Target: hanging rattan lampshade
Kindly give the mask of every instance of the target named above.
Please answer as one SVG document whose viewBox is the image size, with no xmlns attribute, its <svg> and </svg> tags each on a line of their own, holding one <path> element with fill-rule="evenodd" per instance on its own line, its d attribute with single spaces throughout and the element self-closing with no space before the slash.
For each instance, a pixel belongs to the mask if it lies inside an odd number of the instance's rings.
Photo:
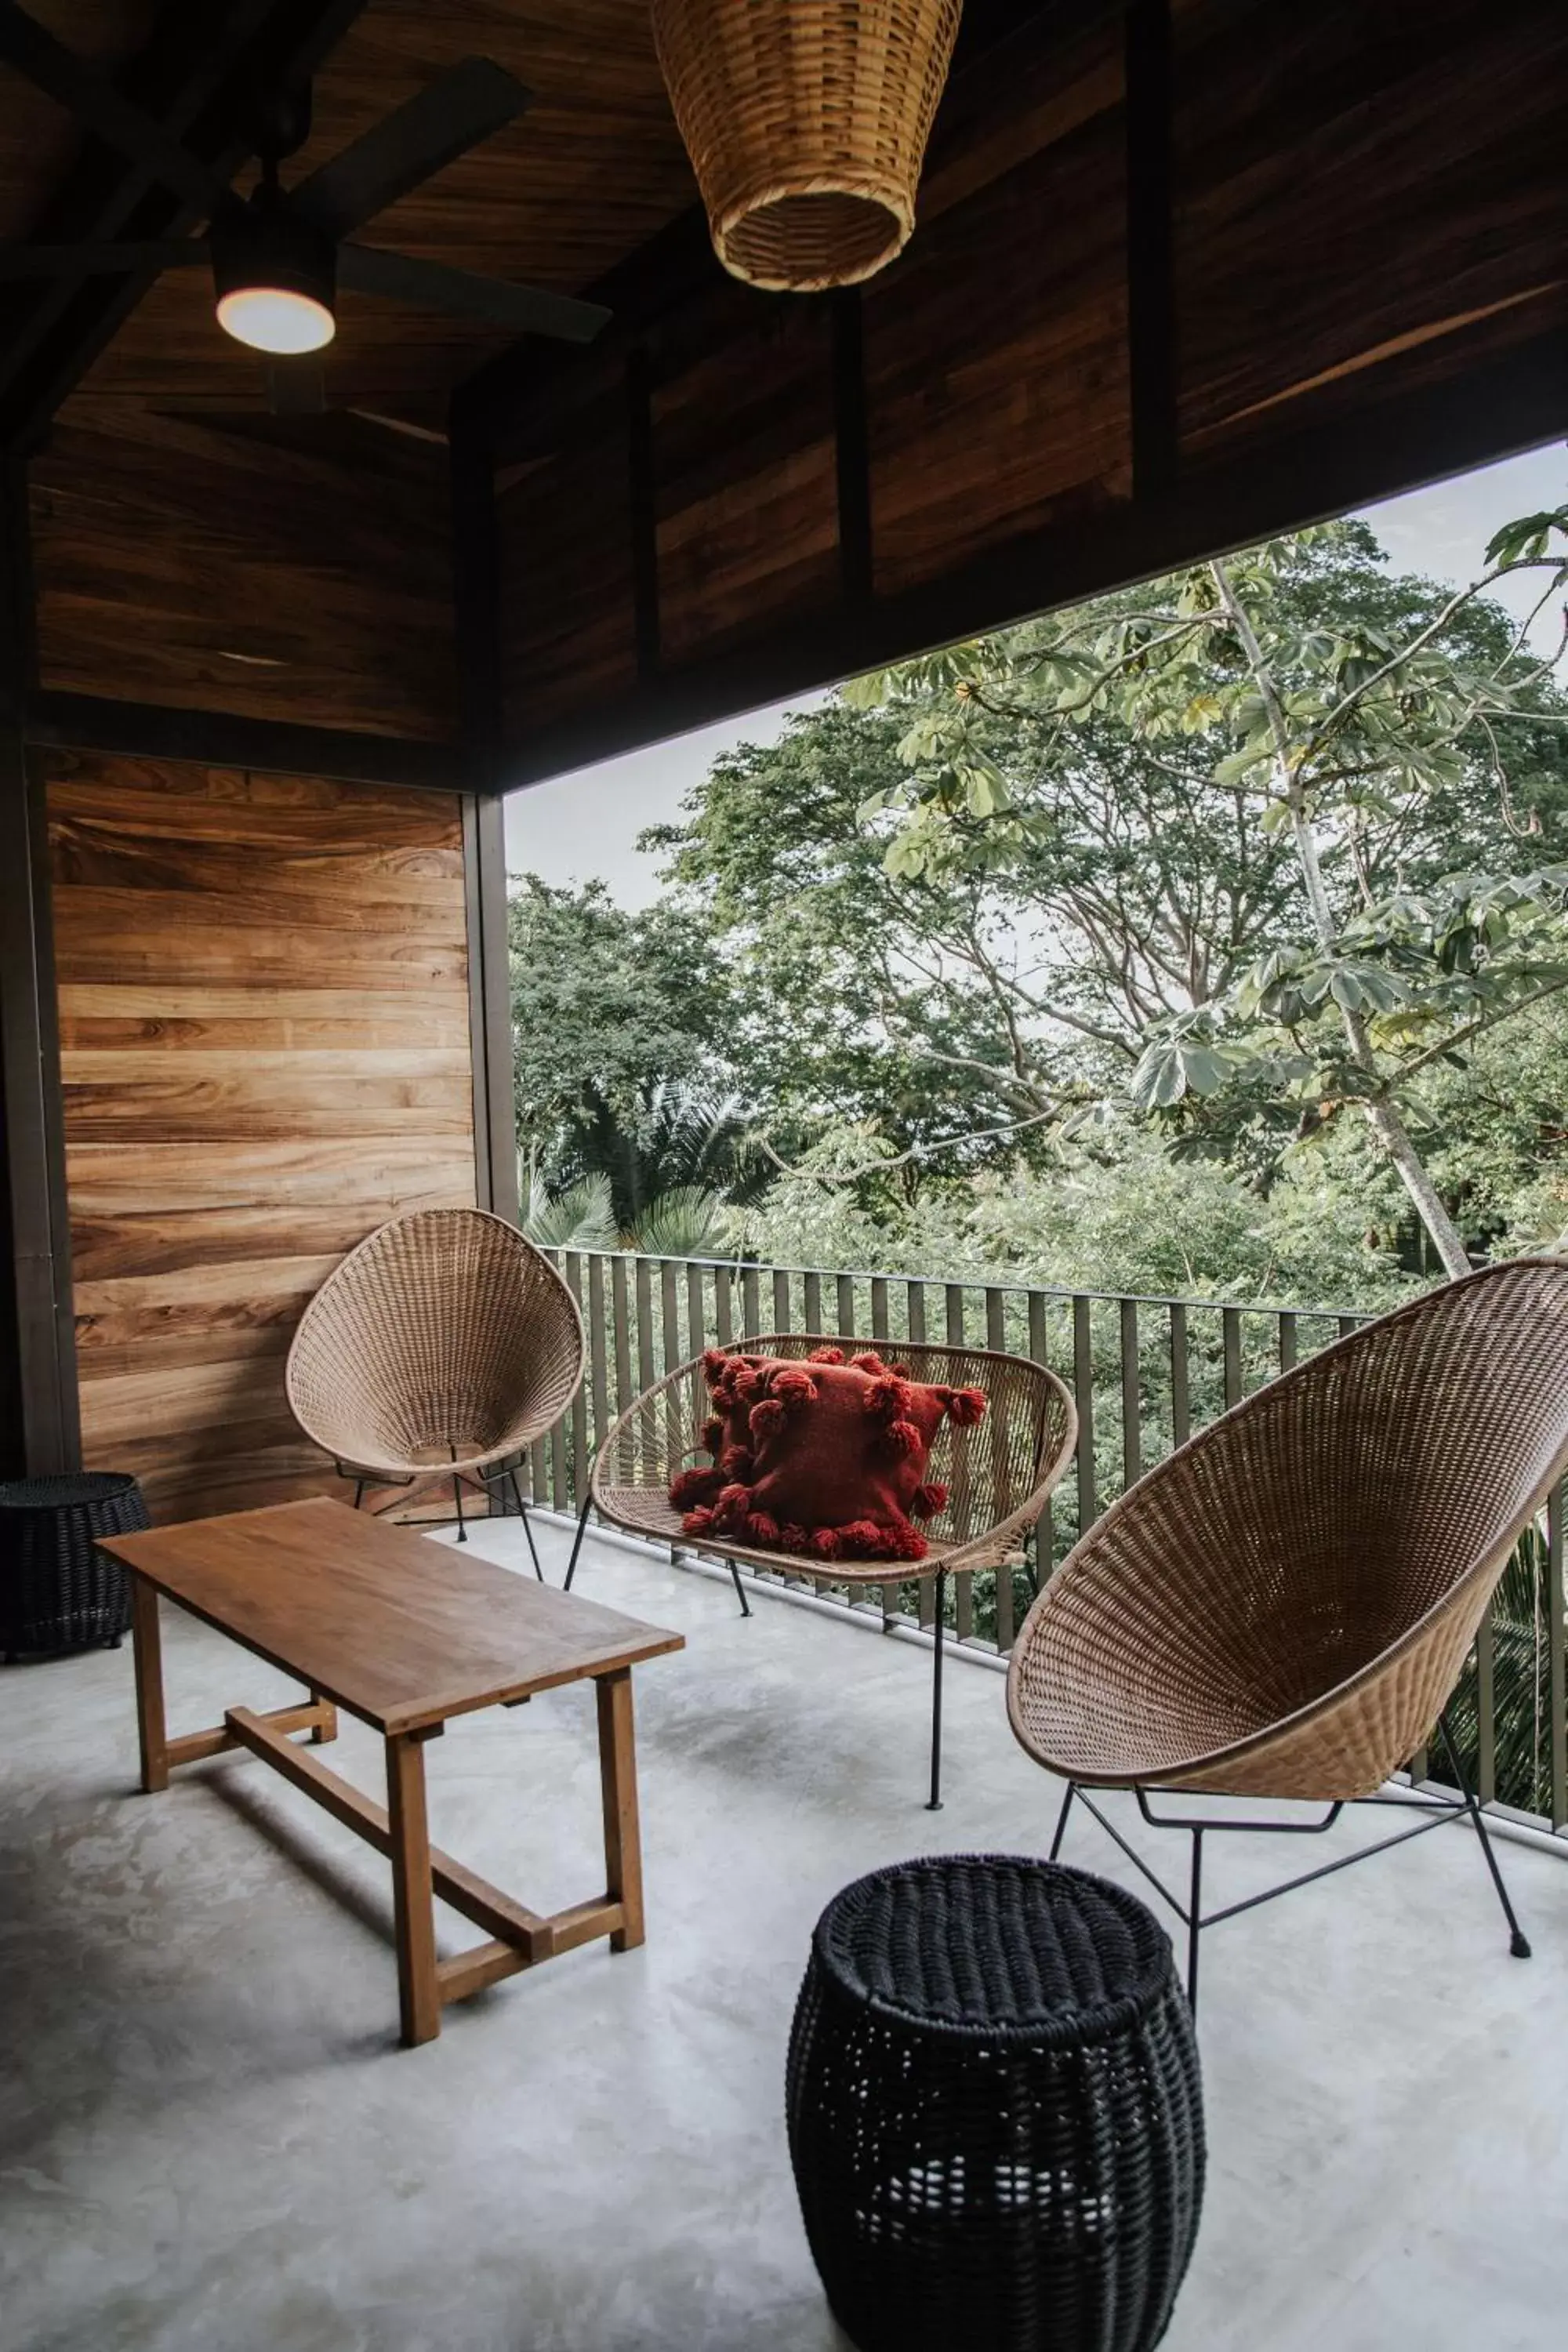
<svg viewBox="0 0 1568 2352">
<path fill-rule="evenodd" d="M 963 0 L 652 0 L 653 26 L 672 105 L 707 206 L 715 248 L 731 274 L 763 289 L 807 291 L 853 283 L 873 275 L 900 250 L 913 229 L 915 194 L 927 139 L 950 63 Z"/>
</svg>

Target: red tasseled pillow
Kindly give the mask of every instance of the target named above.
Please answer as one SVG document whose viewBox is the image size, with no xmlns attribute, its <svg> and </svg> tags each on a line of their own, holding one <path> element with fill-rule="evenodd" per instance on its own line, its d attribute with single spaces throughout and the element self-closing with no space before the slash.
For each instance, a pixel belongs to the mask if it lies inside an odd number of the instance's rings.
<svg viewBox="0 0 1568 2352">
<path fill-rule="evenodd" d="M 925 1481 L 930 1449 L 945 1415 L 963 1426 L 978 1423 L 987 1407 L 983 1391 L 914 1382 L 904 1368 L 865 1350 L 846 1364 L 842 1349 L 824 1346 L 805 1360 L 710 1352 L 703 1360 L 714 1408 L 701 1435 L 712 1465 L 681 1472 L 670 1485 L 670 1500 L 682 1511 L 685 1532 L 823 1559 L 919 1560 L 928 1547 L 910 1516 L 931 1518 L 946 1507 L 946 1488 Z"/>
</svg>

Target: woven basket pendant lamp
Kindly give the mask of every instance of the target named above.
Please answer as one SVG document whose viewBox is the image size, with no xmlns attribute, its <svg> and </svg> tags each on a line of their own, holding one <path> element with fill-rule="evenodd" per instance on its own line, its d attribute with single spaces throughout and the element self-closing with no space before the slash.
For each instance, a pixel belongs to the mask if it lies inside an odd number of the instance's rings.
<svg viewBox="0 0 1568 2352">
<path fill-rule="evenodd" d="M 719 258 L 732 275 L 763 289 L 808 291 L 851 284 L 871 276 L 900 253 L 913 229 L 915 194 L 928 136 L 950 65 L 963 0 L 651 0 L 656 40 L 674 111 L 699 180 Z"/>
</svg>

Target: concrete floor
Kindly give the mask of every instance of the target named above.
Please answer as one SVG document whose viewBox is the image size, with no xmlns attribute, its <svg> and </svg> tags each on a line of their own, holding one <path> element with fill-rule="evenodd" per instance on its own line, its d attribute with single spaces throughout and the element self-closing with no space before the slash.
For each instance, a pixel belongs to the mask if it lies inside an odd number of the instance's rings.
<svg viewBox="0 0 1568 2352">
<path fill-rule="evenodd" d="M 439 2042 L 399 2051 L 387 1873 L 374 1854 L 248 1758 L 189 1767 L 161 1799 L 136 1795 L 130 1647 L 5 1674 L 0 1818 L 0 2347 L 18 2352 L 827 2352 L 844 2343 L 826 2317 L 793 2198 L 781 2114 L 784 2043 L 813 1918 L 837 1886 L 871 1865 L 925 1848 L 1045 1850 L 1057 1793 L 1007 1736 L 1000 1676 L 975 1667 L 950 1675 L 949 1805 L 938 1817 L 921 1810 L 928 1659 L 920 1648 L 766 1599 L 742 1622 L 728 1586 L 604 1545 L 586 1554 L 580 1589 L 688 1633 L 689 1647 L 637 1677 L 650 1938 L 637 1955 L 590 1947 L 448 2011 Z M 1202 2036 L 1213 2159 L 1205 2216 L 1169 2352 L 1539 2352 L 1562 2344 L 1568 2288 L 1568 1867 L 1553 1854 L 1502 1849 L 1536 1959 L 1513 1962 L 1470 1834 L 1452 1829 L 1216 1932 L 1206 1948 Z M 597 1789 L 590 1696 L 581 1688 L 455 1723 L 429 1756 L 434 1835 L 531 1904 L 551 1907 L 596 1890 Z M 277 1704 L 282 1680 L 189 1619 L 164 1612 L 171 1723 L 211 1722 L 227 1703 Z M 1216 1850 L 1213 1899 L 1300 1865 L 1299 1845 Z M 331 1759 L 379 1795 L 377 1743 L 350 1721 Z M 1101 1834 L 1080 1825 L 1068 1858 L 1130 1875 Z M 516 1528 L 482 1531 L 482 1547 L 515 1562 Z M 443 1912 L 452 1950 L 476 1934 Z M 544 1538 L 557 1576 L 564 1538 Z"/>
</svg>

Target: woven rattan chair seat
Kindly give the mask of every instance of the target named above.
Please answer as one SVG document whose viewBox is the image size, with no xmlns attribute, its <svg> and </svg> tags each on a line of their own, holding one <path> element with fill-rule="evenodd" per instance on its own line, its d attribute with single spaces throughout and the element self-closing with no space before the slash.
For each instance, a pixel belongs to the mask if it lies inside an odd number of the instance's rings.
<svg viewBox="0 0 1568 2352">
<path fill-rule="evenodd" d="M 1423 1744 L 1453 1688 L 1504 1563 L 1568 1463 L 1568 1261 L 1513 1260 L 1445 1286 L 1342 1339 L 1245 1401 L 1146 1475 L 1082 1538 L 1037 1599 L 1015 1646 L 1007 1680 L 1010 1720 L 1020 1743 L 1047 1767 L 1082 1785 L 1169 1787 L 1333 1801 L 1372 1793 Z"/>
<path fill-rule="evenodd" d="M 689 1542 L 696 1551 L 832 1583 L 886 1583 L 938 1570 L 998 1568 L 1019 1548 L 1072 1455 L 1078 1424 L 1070 1397 L 1056 1375 L 1029 1360 L 978 1349 L 889 1342 L 915 1381 L 981 1389 L 989 1400 L 986 1416 L 972 1429 L 945 1423 L 931 1453 L 930 1476 L 950 1489 L 946 1509 L 926 1525 L 928 1549 L 921 1562 L 835 1559 L 755 1549 L 706 1536 Z M 628 1532 L 668 1542 L 682 1542 L 682 1516 L 668 1499 L 671 1477 L 700 1455 L 700 1431 L 710 1407 L 700 1358 L 681 1365 L 642 1396 L 609 1429 L 595 1462 L 591 1497 L 601 1517 Z M 835 1335 L 774 1333 L 732 1341 L 730 1351 L 800 1360 Z"/>
<path fill-rule="evenodd" d="M 482 1211 L 454 1209 L 415 1212 L 382 1226 L 345 1257 L 306 1308 L 289 1351 L 285 1380 L 289 1405 L 305 1433 L 342 1464 L 397 1479 L 444 1468 L 469 1469 L 503 1460 L 553 1426 L 580 1385 L 585 1353 L 581 1317 L 570 1292 L 549 1261 L 512 1227 Z"/>
</svg>

